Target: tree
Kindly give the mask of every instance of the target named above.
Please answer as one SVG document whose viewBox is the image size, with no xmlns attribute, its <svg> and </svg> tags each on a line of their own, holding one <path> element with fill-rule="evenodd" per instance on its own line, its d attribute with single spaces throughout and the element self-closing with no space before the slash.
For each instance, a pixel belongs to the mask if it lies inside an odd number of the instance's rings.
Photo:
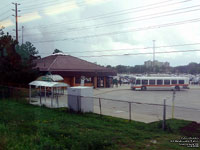
<svg viewBox="0 0 200 150">
<path fill-rule="evenodd" d="M 54 54 L 59 53 L 63 53 L 61 50 L 57 49 L 55 49 L 53 53 Z"/>
<path fill-rule="evenodd" d="M 36 55 L 39 53 L 31 42 L 27 41 L 28 42 L 24 42 L 26 43 L 21 45 L 22 46 L 17 45 L 16 50 L 19 54 L 20 52 L 21 57 L 26 58 L 30 59 L 28 58 L 32 57 L 33 58 L 37 58 L 40 56 Z"/>
<path fill-rule="evenodd" d="M 31 53 L 28 52 L 33 52 L 32 54 L 35 55 L 34 49 L 30 43 L 26 44 L 29 46 L 22 49 L 20 45 L 19 47 L 17 41 L 13 39 L 11 35 L 10 36 L 8 32 L 6 35 L 0 31 L 2 33 L 0 36 L 0 72 L 1 76 L 0 81 L 1 84 L 5 84 L 9 83 L 14 84 L 26 84 L 35 79 L 37 75 L 38 72 L 34 68 L 33 59 L 32 57 L 28 57 L 24 58 L 21 54 L 25 52 L 29 54 Z M 32 55 L 27 55 L 30 56 Z"/>
</svg>

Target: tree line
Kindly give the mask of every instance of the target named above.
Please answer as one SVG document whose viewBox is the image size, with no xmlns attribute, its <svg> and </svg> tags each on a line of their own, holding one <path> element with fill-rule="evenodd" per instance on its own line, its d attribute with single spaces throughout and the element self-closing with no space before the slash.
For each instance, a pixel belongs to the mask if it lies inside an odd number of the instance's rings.
<svg viewBox="0 0 200 150">
<path fill-rule="evenodd" d="M 192 62 L 187 65 L 182 66 L 170 67 L 160 66 L 151 67 L 147 67 L 144 65 L 127 66 L 122 65 L 118 65 L 114 67 L 110 65 L 108 65 L 105 67 L 116 70 L 117 73 L 136 74 L 160 73 L 165 73 L 180 74 L 184 73 L 191 74 L 200 74 L 200 63 L 198 63 Z"/>
</svg>

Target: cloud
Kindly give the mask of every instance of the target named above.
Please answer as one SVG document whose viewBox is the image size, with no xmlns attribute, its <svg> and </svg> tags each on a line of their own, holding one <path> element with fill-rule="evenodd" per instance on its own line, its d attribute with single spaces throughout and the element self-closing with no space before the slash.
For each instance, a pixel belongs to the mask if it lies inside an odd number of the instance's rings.
<svg viewBox="0 0 200 150">
<path fill-rule="evenodd" d="M 34 20 L 39 19 L 42 17 L 36 12 L 32 12 L 34 13 L 29 13 L 24 15 L 20 17 L 19 16 L 19 21 L 20 23 L 33 21 Z"/>
<path fill-rule="evenodd" d="M 100 3 L 102 3 L 107 1 L 109 0 L 85 0 L 86 3 L 90 5 L 96 5 Z"/>
<path fill-rule="evenodd" d="M 15 24 L 9 19 L 7 20 L 3 20 L 5 21 L 0 22 L 0 28 L 2 26 L 6 28 L 7 27 L 13 26 Z"/>
<path fill-rule="evenodd" d="M 73 2 L 68 3 L 70 2 L 64 2 L 66 3 L 59 4 L 45 8 L 45 14 L 48 15 L 55 15 L 70 11 L 74 10 L 74 9 L 78 8 L 78 7 L 75 1 Z"/>
</svg>

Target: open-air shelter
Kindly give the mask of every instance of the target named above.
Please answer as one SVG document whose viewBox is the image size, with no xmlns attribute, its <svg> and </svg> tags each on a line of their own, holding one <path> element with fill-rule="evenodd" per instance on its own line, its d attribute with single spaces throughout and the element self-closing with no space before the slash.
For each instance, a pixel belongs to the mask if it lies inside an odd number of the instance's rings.
<svg viewBox="0 0 200 150">
<path fill-rule="evenodd" d="M 51 96 L 51 107 L 53 107 L 53 100 L 55 96 L 56 98 L 57 104 L 58 106 L 58 95 L 63 94 L 62 88 L 63 89 L 69 87 L 69 85 L 65 83 L 60 82 L 56 82 L 40 81 L 31 81 L 33 82 L 29 83 L 29 101 L 31 104 L 32 92 L 32 87 L 35 87 L 39 89 L 40 102 L 40 106 L 42 104 L 42 100 L 41 97 L 42 93 L 44 93 L 45 103 L 46 103 L 47 94 Z"/>
</svg>

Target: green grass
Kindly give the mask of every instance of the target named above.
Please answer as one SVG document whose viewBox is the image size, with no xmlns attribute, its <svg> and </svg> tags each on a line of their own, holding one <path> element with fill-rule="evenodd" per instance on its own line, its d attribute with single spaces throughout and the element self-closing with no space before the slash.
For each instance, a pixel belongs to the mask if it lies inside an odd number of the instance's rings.
<svg viewBox="0 0 200 150">
<path fill-rule="evenodd" d="M 11 100 L 0 100 L 0 150 L 8 149 L 9 150 L 59 150 L 66 149 L 83 150 L 87 149 L 92 150 L 115 149 L 132 150 L 130 149 L 138 150 L 136 149 L 147 150 L 171 150 L 188 149 L 184 147 L 180 147 L 177 143 L 170 143 L 169 140 L 178 139 L 182 136 L 179 132 L 179 129 L 191 122 L 188 121 L 178 120 L 167 120 L 168 130 L 164 132 L 162 131 L 160 122 L 156 122 L 148 124 L 134 121 L 129 122 L 128 120 L 105 116 L 100 117 L 98 114 L 78 114 L 70 113 L 65 109 L 49 109 L 49 108 L 33 106 L 22 102 Z M 151 140 L 156 140 L 158 143 L 152 143 Z"/>
</svg>

